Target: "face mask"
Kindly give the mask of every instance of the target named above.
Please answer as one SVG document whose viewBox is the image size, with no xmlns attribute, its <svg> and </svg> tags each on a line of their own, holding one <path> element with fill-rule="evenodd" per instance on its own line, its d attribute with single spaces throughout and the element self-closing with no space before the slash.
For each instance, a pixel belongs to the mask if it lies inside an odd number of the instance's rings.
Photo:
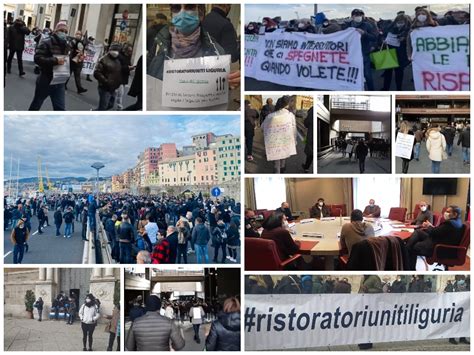
<svg viewBox="0 0 474 355">
<path fill-rule="evenodd" d="M 321 208 L 324 204 L 323 202 L 318 202 L 318 204 Z"/>
<path fill-rule="evenodd" d="M 354 22 L 358 23 L 362 22 L 363 19 L 362 16 L 356 16 L 354 17 L 353 18 Z"/>
<path fill-rule="evenodd" d="M 78 35 L 74 37 L 78 40 L 81 40 L 82 36 Z"/>
<path fill-rule="evenodd" d="M 419 208 L 422 210 L 420 211 L 424 212 L 428 209 L 427 208 L 426 206 L 423 206 Z"/>
<path fill-rule="evenodd" d="M 402 28 L 404 25 L 404 23 L 396 23 L 396 27 L 398 28 Z"/>
<path fill-rule="evenodd" d="M 323 25 L 323 27 L 325 27 L 329 26 L 329 23 L 328 22 L 324 22 Z"/>
<path fill-rule="evenodd" d="M 419 22 L 425 22 L 427 18 L 427 16 L 425 15 L 418 15 L 417 18 Z"/>
<path fill-rule="evenodd" d="M 305 26 L 303 23 L 299 23 L 298 26 L 299 29 L 303 29 Z"/>
<path fill-rule="evenodd" d="M 444 218 L 445 220 L 449 220 L 450 218 L 450 214 L 448 212 L 444 212 Z"/>
<path fill-rule="evenodd" d="M 19 228 L 23 229 L 24 228 L 24 224 L 20 224 L 22 225 L 19 225 Z"/>
<path fill-rule="evenodd" d="M 68 35 L 64 32 L 57 32 L 56 34 L 58 38 L 60 38 L 62 40 L 66 40 L 67 36 Z"/>
<path fill-rule="evenodd" d="M 200 22 L 198 15 L 196 11 L 181 11 L 172 18 L 172 23 L 179 32 L 186 35 L 191 33 L 195 31 L 198 26 L 199 26 Z"/>
<path fill-rule="evenodd" d="M 368 204 L 372 207 L 374 207 L 374 203 L 372 203 Z"/>
<path fill-rule="evenodd" d="M 119 53 L 118 51 L 110 51 L 109 53 L 111 57 L 115 58 L 118 57 Z"/>
<path fill-rule="evenodd" d="M 254 27 L 253 26 L 250 26 L 249 25 L 248 30 L 253 31 L 254 29 Z"/>
<path fill-rule="evenodd" d="M 263 26 L 266 26 L 267 24 L 266 20 L 265 22 L 264 20 L 262 23 Z"/>
<path fill-rule="evenodd" d="M 86 301 L 85 299 L 86 303 L 91 303 L 91 299 L 86 299 Z"/>
<path fill-rule="evenodd" d="M 466 280 L 459 280 L 457 283 L 460 285 L 464 285 L 465 281 Z"/>
</svg>

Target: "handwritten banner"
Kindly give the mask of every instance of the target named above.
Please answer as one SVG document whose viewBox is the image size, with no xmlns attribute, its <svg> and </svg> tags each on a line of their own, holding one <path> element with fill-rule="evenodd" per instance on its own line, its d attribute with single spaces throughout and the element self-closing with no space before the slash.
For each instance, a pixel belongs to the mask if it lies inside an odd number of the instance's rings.
<svg viewBox="0 0 474 355">
<path fill-rule="evenodd" d="M 25 36 L 25 43 L 22 58 L 25 61 L 34 61 L 34 57 L 36 45 L 36 43 L 34 40 L 35 36 L 33 35 L 27 35 L 29 36 Z"/>
<path fill-rule="evenodd" d="M 245 35 L 245 54 L 244 52 L 245 59 L 244 63 L 245 67 L 245 76 L 254 78 L 256 76 L 257 68 L 255 64 L 260 44 L 263 40 L 264 37 L 259 35 Z"/>
<path fill-rule="evenodd" d="M 230 55 L 222 55 L 187 59 L 165 60 L 164 67 L 162 100 L 163 106 L 179 108 L 194 108 L 214 106 L 224 104 L 228 102 L 228 77 L 230 69 Z"/>
<path fill-rule="evenodd" d="M 363 90 L 363 62 L 360 35 L 353 27 L 342 31 L 325 35 L 293 32 L 275 33 L 267 33 L 258 40 L 257 57 L 252 62 L 250 68 L 246 68 L 255 79 L 291 86 L 328 90 L 347 90 L 356 91 Z M 251 44 L 248 49 L 250 54 L 253 47 Z"/>
<path fill-rule="evenodd" d="M 411 34 L 411 42 L 413 50 L 412 57 L 413 77 L 416 91 L 466 91 L 470 90 L 470 72 L 469 68 L 470 58 L 470 44 L 469 25 L 452 25 L 448 26 L 426 27 L 414 30 Z"/>
<path fill-rule="evenodd" d="M 270 161 L 289 158 L 288 157 L 296 154 L 296 124 L 294 115 L 285 109 L 271 114 L 266 117 L 262 124 L 262 128 L 264 135 L 264 141 L 267 160 Z"/>
<path fill-rule="evenodd" d="M 414 135 L 406 134 L 399 132 L 397 135 L 395 145 L 395 156 L 407 159 L 411 159 L 412 152 L 415 138 Z"/>
</svg>

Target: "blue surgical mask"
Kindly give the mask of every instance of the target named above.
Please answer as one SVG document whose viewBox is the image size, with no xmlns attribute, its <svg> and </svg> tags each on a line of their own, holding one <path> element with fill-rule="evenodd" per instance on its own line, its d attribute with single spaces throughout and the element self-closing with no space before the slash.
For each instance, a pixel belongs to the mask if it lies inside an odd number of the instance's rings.
<svg viewBox="0 0 474 355">
<path fill-rule="evenodd" d="M 194 32 L 199 25 L 200 21 L 197 11 L 183 11 L 183 10 L 178 13 L 174 15 L 171 22 L 179 32 L 186 35 Z"/>
<path fill-rule="evenodd" d="M 57 32 L 56 33 L 57 37 L 62 40 L 66 40 L 67 38 L 67 34 L 64 32 L 59 32 L 61 31 Z"/>
</svg>

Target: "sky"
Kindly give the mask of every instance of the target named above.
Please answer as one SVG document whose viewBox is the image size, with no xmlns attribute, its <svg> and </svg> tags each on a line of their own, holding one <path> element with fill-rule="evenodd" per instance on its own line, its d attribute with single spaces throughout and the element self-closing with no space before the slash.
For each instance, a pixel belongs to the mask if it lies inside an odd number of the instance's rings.
<svg viewBox="0 0 474 355">
<path fill-rule="evenodd" d="M 423 4 L 414 3 L 410 4 L 318 4 L 318 12 L 324 12 L 329 19 L 334 18 L 341 18 L 348 17 L 353 8 L 361 8 L 367 16 L 373 17 L 378 20 L 379 18 L 388 19 L 393 19 L 398 11 L 403 10 L 409 15 L 413 16 L 415 7 Z M 265 17 L 274 17 L 281 16 L 283 20 L 289 20 L 299 18 L 310 18 L 314 13 L 314 4 L 293 4 L 289 5 L 275 4 L 253 4 L 245 6 L 245 19 L 246 23 L 254 21 L 260 21 Z M 439 14 L 443 14 L 449 10 L 458 9 L 469 11 L 468 4 L 432 4 L 434 5 L 425 4 L 429 5 L 431 10 Z"/>
<path fill-rule="evenodd" d="M 106 165 L 100 172 L 101 176 L 109 176 L 120 173 L 134 166 L 140 153 L 147 147 L 158 146 L 162 143 L 176 143 L 179 149 L 184 145 L 192 145 L 191 135 L 212 132 L 218 135 L 227 134 L 240 135 L 240 117 L 236 115 L 204 115 L 182 116 L 177 115 L 153 116 L 105 116 L 6 116 L 4 126 L 4 173 L 5 179 L 9 179 L 10 169 L 10 156 L 13 156 L 13 176 L 16 176 L 16 159 L 20 159 L 20 178 L 37 177 L 37 158 L 41 156 L 43 168 L 47 167 L 50 177 L 94 177 L 96 172 L 90 166 L 95 162 L 101 162 Z"/>
</svg>

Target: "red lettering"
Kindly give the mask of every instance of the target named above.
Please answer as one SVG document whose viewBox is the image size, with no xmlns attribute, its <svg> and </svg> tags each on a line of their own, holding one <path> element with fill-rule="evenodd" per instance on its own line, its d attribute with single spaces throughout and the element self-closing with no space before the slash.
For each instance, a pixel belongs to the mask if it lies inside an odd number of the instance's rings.
<svg viewBox="0 0 474 355">
<path fill-rule="evenodd" d="M 426 71 L 421 72 L 422 78 L 423 89 L 425 90 L 442 91 L 466 91 L 470 89 L 470 78 L 469 73 L 461 72 L 456 72 L 434 73 Z"/>
</svg>

